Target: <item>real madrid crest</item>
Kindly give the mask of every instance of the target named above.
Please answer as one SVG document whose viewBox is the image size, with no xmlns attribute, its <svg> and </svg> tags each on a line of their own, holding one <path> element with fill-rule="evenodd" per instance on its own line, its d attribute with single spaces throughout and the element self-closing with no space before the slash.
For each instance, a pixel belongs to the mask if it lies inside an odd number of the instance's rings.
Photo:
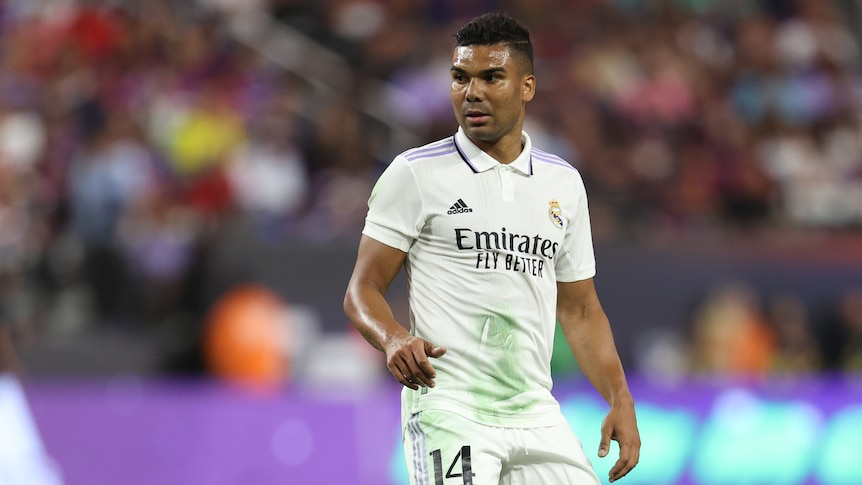
<svg viewBox="0 0 862 485">
<path fill-rule="evenodd" d="M 562 229 L 564 225 L 562 217 L 562 211 L 560 207 L 559 202 L 555 199 L 551 199 L 549 202 L 548 216 L 555 227 Z"/>
</svg>

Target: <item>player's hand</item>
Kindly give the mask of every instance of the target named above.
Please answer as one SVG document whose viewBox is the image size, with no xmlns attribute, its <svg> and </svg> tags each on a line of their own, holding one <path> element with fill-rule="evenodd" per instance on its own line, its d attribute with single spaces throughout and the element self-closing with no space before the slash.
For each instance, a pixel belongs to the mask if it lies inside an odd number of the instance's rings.
<svg viewBox="0 0 862 485">
<path fill-rule="evenodd" d="M 608 455 L 611 440 L 617 441 L 619 445 L 619 458 L 609 472 L 609 481 L 613 482 L 629 473 L 638 463 L 641 443 L 635 415 L 634 407 L 631 403 L 625 405 L 613 406 L 603 421 L 601 429 L 602 436 L 599 447 L 598 456 L 603 458 Z"/>
<path fill-rule="evenodd" d="M 398 338 L 388 343 L 385 349 L 388 369 L 401 384 L 416 391 L 420 386 L 427 387 L 435 387 L 436 372 L 430 362 L 428 357 L 437 358 L 446 353 L 446 348 L 438 346 L 420 338 L 408 335 L 402 338 Z"/>
</svg>

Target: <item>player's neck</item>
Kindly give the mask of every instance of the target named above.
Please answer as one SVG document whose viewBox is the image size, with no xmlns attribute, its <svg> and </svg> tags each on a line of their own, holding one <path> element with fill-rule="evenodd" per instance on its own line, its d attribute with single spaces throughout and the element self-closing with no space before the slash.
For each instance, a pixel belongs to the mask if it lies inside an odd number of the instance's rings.
<svg viewBox="0 0 862 485">
<path fill-rule="evenodd" d="M 521 137 L 521 131 L 518 130 L 495 141 L 472 140 L 475 145 L 483 151 L 502 164 L 510 164 L 520 155 L 524 147 Z"/>
</svg>

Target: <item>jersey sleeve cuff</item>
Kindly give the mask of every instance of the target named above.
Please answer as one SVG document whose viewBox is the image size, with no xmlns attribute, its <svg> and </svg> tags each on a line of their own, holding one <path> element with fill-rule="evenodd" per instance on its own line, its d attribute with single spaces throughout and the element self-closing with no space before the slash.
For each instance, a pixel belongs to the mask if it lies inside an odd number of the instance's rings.
<svg viewBox="0 0 862 485">
<path fill-rule="evenodd" d="M 362 233 L 362 234 L 386 245 L 400 250 L 406 253 L 409 249 L 412 241 L 404 236 L 400 233 L 391 229 L 367 221 Z"/>
<path fill-rule="evenodd" d="M 557 273 L 556 278 L 558 282 L 573 282 L 580 281 L 592 278 L 596 275 L 596 270 L 594 266 L 590 268 L 586 268 L 582 270 L 563 273 Z"/>
</svg>

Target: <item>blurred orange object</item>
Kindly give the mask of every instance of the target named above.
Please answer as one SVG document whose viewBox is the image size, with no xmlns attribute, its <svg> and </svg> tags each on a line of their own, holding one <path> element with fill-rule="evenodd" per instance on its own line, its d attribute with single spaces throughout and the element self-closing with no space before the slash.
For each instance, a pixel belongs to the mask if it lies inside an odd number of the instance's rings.
<svg viewBox="0 0 862 485">
<path fill-rule="evenodd" d="M 286 305 L 275 293 L 259 285 L 243 285 L 235 288 L 224 294 L 215 305 L 210 313 L 204 335 L 203 349 L 207 367 L 214 375 L 233 382 L 269 387 L 281 385 L 289 378 L 289 360 L 286 354 Z"/>
<path fill-rule="evenodd" d="M 770 371 L 777 355 L 777 337 L 774 329 L 770 326 L 757 301 L 754 289 L 745 283 L 737 282 L 727 282 L 715 287 L 699 310 L 694 323 L 694 355 L 696 368 L 702 371 L 744 377 L 755 377 L 764 375 Z"/>
</svg>

